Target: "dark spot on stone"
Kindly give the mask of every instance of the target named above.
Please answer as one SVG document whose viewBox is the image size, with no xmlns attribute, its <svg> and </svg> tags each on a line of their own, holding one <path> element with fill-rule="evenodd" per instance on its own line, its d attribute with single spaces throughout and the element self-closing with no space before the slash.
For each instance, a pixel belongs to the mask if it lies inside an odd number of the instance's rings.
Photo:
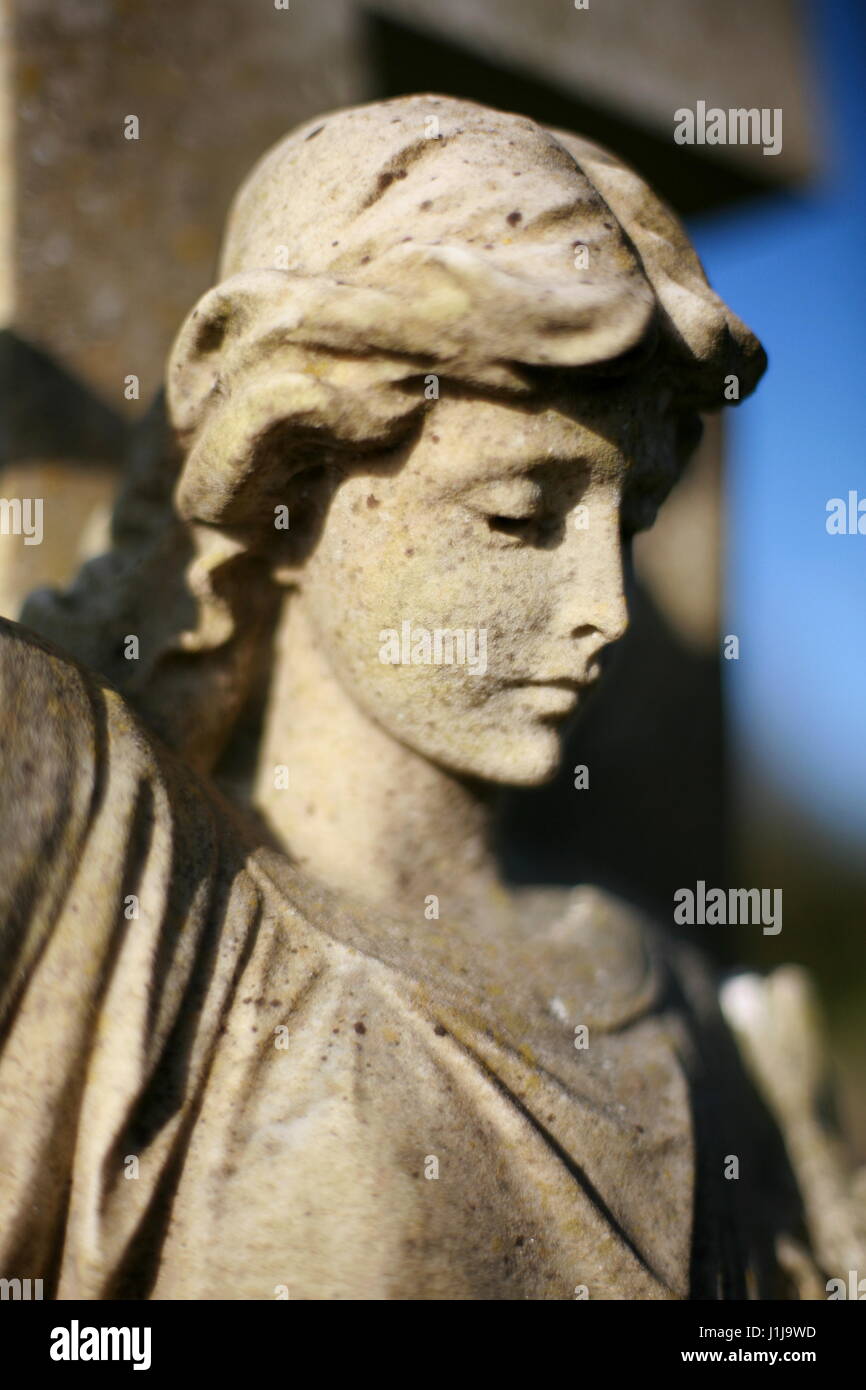
<svg viewBox="0 0 866 1390">
<path fill-rule="evenodd" d="M 431 437 L 432 443 L 436 443 L 440 442 L 440 436 L 433 434 Z"/>
<path fill-rule="evenodd" d="M 434 1029 L 434 1033 L 438 1036 L 447 1036 L 447 1031 L 441 1024 L 437 1024 Z"/>
<path fill-rule="evenodd" d="M 417 1172 L 412 1172 L 410 1175 L 412 1179 L 418 1179 L 419 1175 Z"/>
<path fill-rule="evenodd" d="M 506 220 L 510 226 L 516 226 L 522 219 L 522 214 L 516 210 L 507 215 Z"/>
<path fill-rule="evenodd" d="M 521 1247 L 524 1243 L 524 1236 L 517 1236 L 514 1243 L 516 1247 Z"/>
<path fill-rule="evenodd" d="M 406 549 L 404 553 L 408 557 L 414 556 L 414 548 L 411 547 Z"/>
<path fill-rule="evenodd" d="M 242 1001 L 243 1004 L 248 1004 L 252 1002 L 252 997 L 251 996 L 244 998 Z"/>
<path fill-rule="evenodd" d="M 430 209 L 432 206 L 432 200 L 428 199 L 424 199 L 419 205 L 419 210 L 425 211 Z"/>
<path fill-rule="evenodd" d="M 367 507 L 372 509 L 380 505 L 379 499 L 372 494 L 369 494 L 366 500 Z"/>
<path fill-rule="evenodd" d="M 483 249 L 494 249 L 492 244 L 490 243 L 486 243 Z"/>
<path fill-rule="evenodd" d="M 390 171 L 386 170 L 379 175 L 378 184 L 379 191 L 384 191 L 394 180 L 395 175 Z"/>
<path fill-rule="evenodd" d="M 336 240 L 331 243 L 332 246 L 336 246 L 339 245 L 339 240 Z"/>
<path fill-rule="evenodd" d="M 340 1032 L 339 1028 L 333 1028 L 332 1030 L 332 1034 L 339 1034 Z"/>
<path fill-rule="evenodd" d="M 407 170 L 403 169 L 397 171 L 396 178 L 403 179 L 407 177 Z"/>
<path fill-rule="evenodd" d="M 270 1007 L 280 1007 L 280 1000 L 274 999 L 270 1001 Z"/>
<path fill-rule="evenodd" d="M 206 320 L 199 330 L 196 339 L 196 349 L 203 353 L 213 352 L 220 348 L 228 330 L 230 321 L 229 315 L 227 311 Z"/>
<path fill-rule="evenodd" d="M 364 265 L 370 262 L 371 256 L 367 255 L 361 258 L 360 264 Z"/>
<path fill-rule="evenodd" d="M 366 1028 L 365 1024 L 361 1021 L 357 1021 L 354 1025 L 354 1029 L 356 1033 L 362 1035 L 366 1033 Z"/>
</svg>

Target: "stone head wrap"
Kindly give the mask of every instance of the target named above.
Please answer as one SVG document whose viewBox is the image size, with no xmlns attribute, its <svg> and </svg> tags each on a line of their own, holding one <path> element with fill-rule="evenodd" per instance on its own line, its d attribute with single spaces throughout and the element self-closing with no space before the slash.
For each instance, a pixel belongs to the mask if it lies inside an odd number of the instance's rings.
<svg viewBox="0 0 866 1390">
<path fill-rule="evenodd" d="M 191 441 L 206 415 L 211 419 L 190 455 L 177 497 L 182 515 L 207 522 L 243 522 L 254 509 L 249 438 L 263 438 L 278 420 L 299 438 L 319 434 L 355 448 L 389 443 L 410 409 L 400 384 L 429 371 L 486 389 L 527 391 L 527 367 L 611 372 L 653 360 L 654 369 L 670 389 L 674 409 L 686 413 L 722 406 L 725 376 L 736 374 L 741 398 L 751 392 L 766 364 L 759 342 L 710 288 L 696 255 L 677 219 L 634 172 L 598 146 L 575 136 L 545 129 L 530 119 L 448 97 L 414 96 L 333 112 L 296 129 L 258 162 L 234 201 L 223 250 L 219 282 L 191 315 L 178 338 L 169 371 L 169 399 L 175 426 Z"/>
</svg>

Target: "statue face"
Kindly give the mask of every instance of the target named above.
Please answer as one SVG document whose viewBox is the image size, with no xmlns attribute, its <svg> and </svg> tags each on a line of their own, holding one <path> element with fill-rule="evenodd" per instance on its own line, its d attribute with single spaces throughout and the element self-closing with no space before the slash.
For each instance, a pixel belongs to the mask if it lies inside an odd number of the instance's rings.
<svg viewBox="0 0 866 1390">
<path fill-rule="evenodd" d="M 436 403 L 410 447 L 391 464 L 353 472 L 337 483 L 317 545 L 306 562 L 295 601 L 303 605 L 305 624 L 337 679 L 362 710 L 399 741 L 455 772 L 505 784 L 534 785 L 551 777 L 559 762 L 561 730 L 600 673 L 599 655 L 627 628 L 620 513 L 625 481 L 633 464 L 633 441 L 641 437 L 639 403 L 618 391 L 614 402 L 606 392 L 575 419 L 564 404 L 535 408 L 451 394 Z"/>
</svg>

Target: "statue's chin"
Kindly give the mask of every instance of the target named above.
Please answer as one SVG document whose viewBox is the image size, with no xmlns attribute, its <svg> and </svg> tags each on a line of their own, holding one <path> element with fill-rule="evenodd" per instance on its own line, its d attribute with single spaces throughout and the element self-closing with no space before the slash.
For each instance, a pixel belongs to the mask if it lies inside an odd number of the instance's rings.
<svg viewBox="0 0 866 1390">
<path fill-rule="evenodd" d="M 543 786 L 554 779 L 562 763 L 562 745 L 559 728 L 537 728 L 531 735 L 511 736 L 504 731 L 500 738 L 491 741 L 491 748 L 476 746 L 463 757 L 459 756 L 462 750 L 452 749 L 448 757 L 436 759 L 440 764 L 461 775 L 502 787 L 527 788 Z"/>
</svg>

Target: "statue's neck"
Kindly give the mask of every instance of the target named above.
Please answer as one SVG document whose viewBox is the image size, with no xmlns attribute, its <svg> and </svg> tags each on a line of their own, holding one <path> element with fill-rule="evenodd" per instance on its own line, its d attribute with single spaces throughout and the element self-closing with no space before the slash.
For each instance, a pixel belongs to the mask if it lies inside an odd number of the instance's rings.
<svg viewBox="0 0 866 1390">
<path fill-rule="evenodd" d="M 340 684 L 314 640 L 304 614 L 303 597 L 297 596 L 286 601 L 276 636 L 274 669 L 254 791 L 255 804 L 299 867 L 356 900 L 398 916 L 422 916 L 432 896 L 461 913 L 488 913 L 504 904 L 490 843 L 492 799 L 404 746 L 361 711 Z"/>
</svg>

